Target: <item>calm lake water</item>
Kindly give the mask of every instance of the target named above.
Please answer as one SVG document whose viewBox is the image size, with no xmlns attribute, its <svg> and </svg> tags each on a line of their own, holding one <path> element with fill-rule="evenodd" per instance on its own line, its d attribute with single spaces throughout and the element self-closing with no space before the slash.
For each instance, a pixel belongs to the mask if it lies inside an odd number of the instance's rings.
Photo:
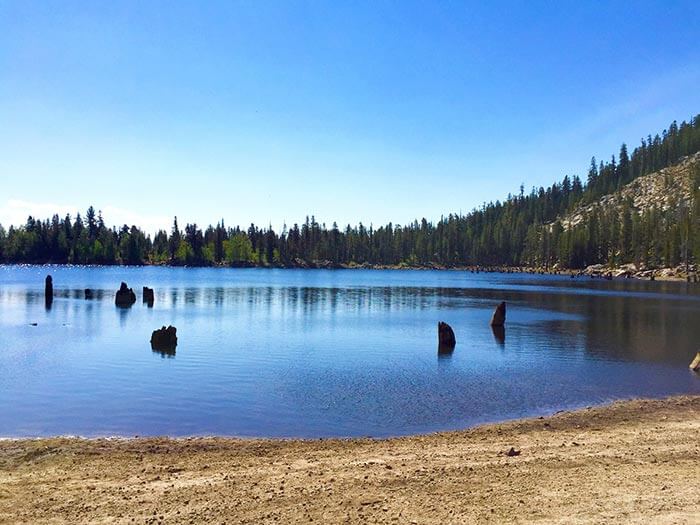
<svg viewBox="0 0 700 525">
<path fill-rule="evenodd" d="M 461 428 L 483 422 L 536 415 L 628 397 L 700 393 L 700 378 L 687 367 L 700 345 L 700 286 L 681 283 L 588 280 L 511 274 L 474 274 L 456 271 L 303 270 L 0 266 L 0 436 L 110 435 L 361 436 L 388 436 Z M 152 330 L 171 323 L 177 327 L 179 342 L 174 356 L 152 351 L 149 341 Z M 451 354 L 438 355 L 436 325 L 441 320 L 448 322 L 456 332 L 457 346 Z M 494 333 L 488 325 L 494 306 L 503 299 L 509 303 L 506 334 Z M 123 279 L 137 292 L 138 302 L 129 309 L 116 308 L 113 295 Z M 44 276 L 52 273 L 56 297 L 50 310 L 44 307 Z M 143 285 L 156 288 L 153 309 L 140 302 Z M 85 287 L 98 291 L 95 300 L 84 300 Z"/>
</svg>

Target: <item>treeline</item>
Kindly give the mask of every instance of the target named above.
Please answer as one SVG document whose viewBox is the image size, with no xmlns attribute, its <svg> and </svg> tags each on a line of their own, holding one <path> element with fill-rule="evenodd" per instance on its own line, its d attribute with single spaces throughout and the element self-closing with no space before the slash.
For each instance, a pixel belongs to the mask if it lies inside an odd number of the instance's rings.
<svg viewBox="0 0 700 525">
<path fill-rule="evenodd" d="M 519 194 L 484 206 L 466 215 L 451 214 L 434 223 L 425 219 L 405 225 L 339 227 L 320 224 L 312 217 L 279 232 L 252 224 L 246 229 L 226 227 L 223 220 L 204 229 L 195 224 L 187 224 L 181 230 L 176 217 L 170 232 L 160 231 L 152 238 L 136 226 L 107 227 L 101 214 L 91 206 L 85 214 L 40 220 L 30 217 L 23 226 L 0 227 L 0 261 L 11 263 L 131 264 L 300 266 L 322 262 L 332 265 L 350 264 L 395 265 L 520 265 L 580 268 L 590 264 L 637 262 L 652 267 L 677 264 L 684 260 L 700 261 L 700 237 L 696 236 L 700 219 L 699 198 L 700 174 L 696 173 L 691 205 L 680 203 L 665 210 L 652 209 L 640 215 L 628 201 L 620 209 L 598 210 L 574 227 L 565 229 L 559 219 L 577 206 L 595 201 L 637 178 L 674 164 L 683 157 L 700 151 L 700 118 L 700 114 L 687 122 L 673 123 L 661 135 L 649 136 L 630 154 L 623 143 L 618 156 L 600 164 L 593 158 L 585 182 L 578 176 L 568 177 L 548 188 L 533 189 L 526 195 L 522 185 Z"/>
<path fill-rule="evenodd" d="M 560 220 L 548 225 L 533 225 L 528 229 L 522 259 L 526 266 L 551 268 L 555 265 L 567 268 L 583 268 L 592 264 L 607 264 L 613 267 L 626 263 L 634 263 L 638 266 L 650 269 L 664 267 L 675 267 L 681 264 L 695 264 L 700 261 L 700 238 L 698 231 L 700 216 L 700 165 L 696 165 L 692 176 L 692 190 L 689 199 L 682 199 L 676 195 L 669 195 L 670 205 L 666 208 L 653 207 L 641 213 L 633 207 L 631 197 L 612 207 L 595 208 L 579 223 L 565 230 Z"/>
</svg>

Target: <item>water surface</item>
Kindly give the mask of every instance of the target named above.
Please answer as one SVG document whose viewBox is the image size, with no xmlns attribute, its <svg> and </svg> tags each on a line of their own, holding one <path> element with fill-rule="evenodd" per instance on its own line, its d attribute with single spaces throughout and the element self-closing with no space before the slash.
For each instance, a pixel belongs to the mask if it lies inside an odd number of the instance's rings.
<svg viewBox="0 0 700 525">
<path fill-rule="evenodd" d="M 628 397 L 700 393 L 700 378 L 687 368 L 700 343 L 700 286 L 681 283 L 585 280 L 516 274 L 477 274 L 455 271 L 345 270 L 303 270 L 0 266 L 0 436 L 89 435 L 210 435 L 311 437 L 332 436 L 387 436 L 461 428 L 483 422 L 542 414 Z M 179 343 L 174 353 L 152 352 L 149 341 L 153 329 L 170 324 L 177 326 Z M 458 344 L 452 353 L 438 354 L 436 324 L 442 319 L 454 328 Z M 488 325 L 494 306 L 503 299 L 509 303 L 506 333 L 494 333 Z M 137 292 L 138 302 L 127 310 L 114 306 L 114 293 L 123 279 Z M 52 273 L 56 296 L 50 308 L 45 307 L 43 292 L 45 274 Z M 140 302 L 143 285 L 156 288 L 153 309 Z M 84 288 L 96 289 L 95 300 L 84 300 Z"/>
</svg>

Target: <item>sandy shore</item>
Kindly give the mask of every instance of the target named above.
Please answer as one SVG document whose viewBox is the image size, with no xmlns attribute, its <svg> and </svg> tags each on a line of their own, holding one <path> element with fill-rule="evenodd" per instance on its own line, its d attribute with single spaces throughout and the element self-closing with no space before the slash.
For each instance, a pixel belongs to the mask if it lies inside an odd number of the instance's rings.
<svg viewBox="0 0 700 525">
<path fill-rule="evenodd" d="M 0 442 L 0 523 L 441 523 L 700 523 L 700 395 L 657 400 L 636 400 L 542 418 L 484 426 L 464 431 L 386 440 L 245 440 L 214 438 L 178 439 L 72 439 L 10 440 Z M 520 455 L 506 455 L 512 446 Z"/>
</svg>

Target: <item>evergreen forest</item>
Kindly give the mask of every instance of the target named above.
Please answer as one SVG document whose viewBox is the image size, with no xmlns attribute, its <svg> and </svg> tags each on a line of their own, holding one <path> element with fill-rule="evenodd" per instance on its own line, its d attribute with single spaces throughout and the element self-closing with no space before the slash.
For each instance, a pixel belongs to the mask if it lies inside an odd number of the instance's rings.
<svg viewBox="0 0 700 525">
<path fill-rule="evenodd" d="M 700 261 L 700 168 L 695 163 L 691 193 L 671 206 L 638 212 L 629 201 L 614 209 L 596 211 L 574 226 L 565 227 L 561 220 L 569 212 L 615 192 L 637 178 L 676 164 L 683 158 L 700 151 L 700 114 L 686 122 L 672 123 L 663 133 L 647 137 L 630 153 L 625 143 L 608 161 L 592 160 L 585 177 L 568 176 L 546 188 L 534 188 L 527 194 L 522 185 L 518 193 L 465 214 L 449 214 L 434 222 L 423 219 L 406 224 L 340 226 L 319 224 L 313 216 L 278 232 L 252 224 L 246 228 L 225 226 L 224 221 L 203 228 L 195 224 L 179 225 L 176 217 L 170 231 L 159 231 L 152 237 L 135 225 L 108 226 L 100 212 L 89 206 L 84 215 L 46 218 L 29 217 L 24 225 L 0 225 L 0 263 L 54 263 L 110 265 L 164 264 L 198 266 L 277 266 L 282 267 L 368 265 L 461 267 L 466 266 L 513 266 L 579 268 L 601 263 L 613 266 L 631 262 L 650 268 Z"/>
</svg>

